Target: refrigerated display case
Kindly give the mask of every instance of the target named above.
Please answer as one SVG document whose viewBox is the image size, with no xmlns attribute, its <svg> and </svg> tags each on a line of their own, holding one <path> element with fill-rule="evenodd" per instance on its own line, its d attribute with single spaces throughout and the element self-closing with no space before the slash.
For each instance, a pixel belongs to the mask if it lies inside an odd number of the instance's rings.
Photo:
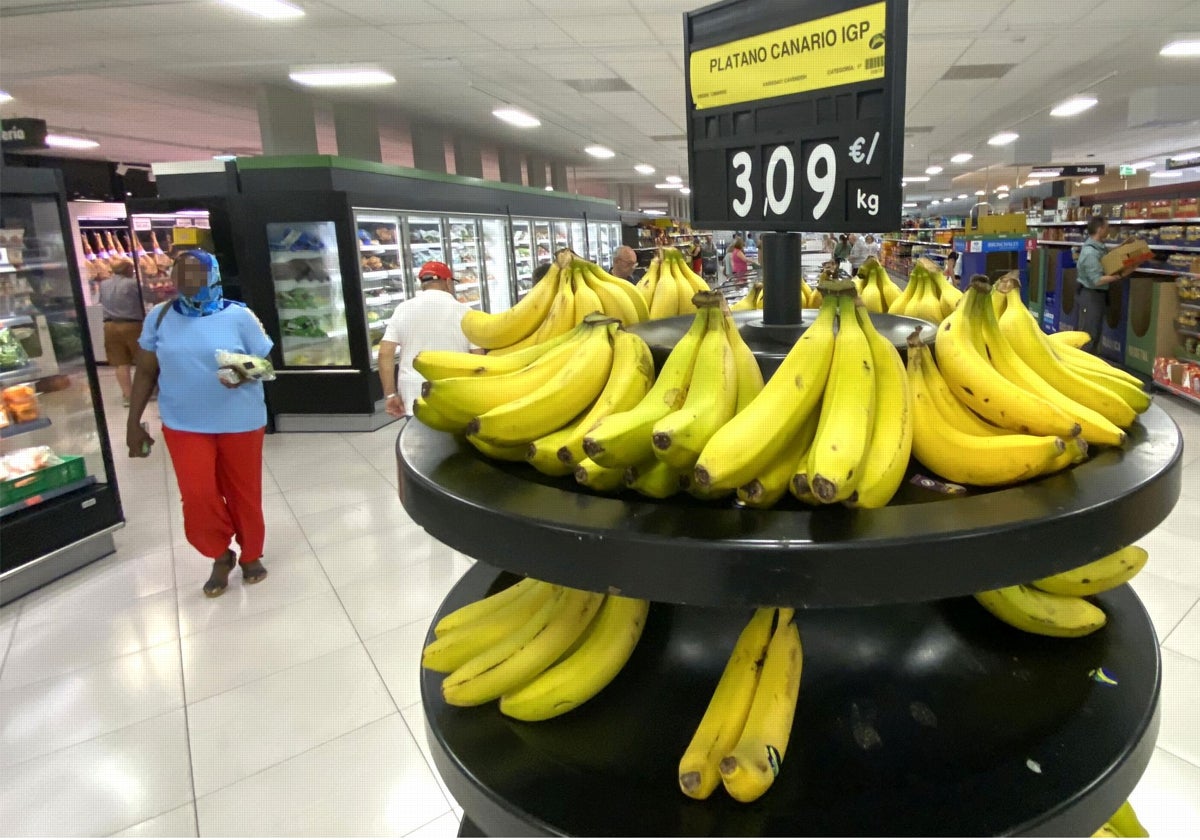
<svg viewBox="0 0 1200 840">
<path fill-rule="evenodd" d="M 516 282 L 515 293 L 518 300 L 525 295 L 532 287 L 532 275 L 537 263 L 534 257 L 533 226 L 531 221 L 514 219 L 511 223 L 513 246 L 514 273 Z"/>
<path fill-rule="evenodd" d="M 551 223 L 547 221 L 533 221 L 534 237 L 534 268 L 544 262 L 548 262 L 553 258 L 554 250 L 551 234 Z"/>
<path fill-rule="evenodd" d="M 0 479 L 0 602 L 6 602 L 115 550 L 111 534 L 124 524 L 89 332 L 86 325 L 84 293 L 60 174 L 52 169 L 0 169 Z"/>
<path fill-rule="evenodd" d="M 349 334 L 346 317 L 347 300 L 342 282 L 335 225 L 333 221 L 271 222 L 266 227 L 279 333 L 277 350 L 284 368 L 319 367 L 347 367 L 351 364 Z"/>
<path fill-rule="evenodd" d="M 511 308 L 514 294 L 513 269 L 511 257 L 513 250 L 510 246 L 509 233 L 504 220 L 499 218 L 485 218 L 480 220 L 483 243 L 485 298 L 488 312 L 499 312 Z"/>
<path fill-rule="evenodd" d="M 552 254 L 557 252 L 562 249 L 570 247 L 569 230 L 569 224 L 564 221 L 556 221 L 552 223 L 553 235 L 553 243 Z"/>
<path fill-rule="evenodd" d="M 406 220 L 406 226 L 409 257 L 409 270 L 415 282 L 419 268 L 426 262 L 431 261 L 447 262 L 442 217 L 430 217 L 408 216 Z M 419 284 L 414 284 L 414 293 L 420 293 Z"/>
<path fill-rule="evenodd" d="M 478 220 L 465 218 L 449 218 L 448 223 L 450 246 L 450 266 L 455 279 L 455 294 L 459 301 L 466 303 L 476 309 L 484 309 L 485 303 L 483 296 L 483 264 Z"/>
<path fill-rule="evenodd" d="M 377 364 L 379 343 L 382 339 L 389 319 L 397 306 L 411 296 L 411 286 L 404 249 L 404 234 L 400 216 L 395 213 L 355 210 L 356 235 L 358 246 L 362 292 L 372 364 Z"/>
<path fill-rule="evenodd" d="M 584 222 L 580 221 L 573 221 L 569 223 L 570 241 L 570 246 L 575 253 L 582 255 L 587 254 L 588 242 L 586 236 L 586 227 Z"/>
</svg>

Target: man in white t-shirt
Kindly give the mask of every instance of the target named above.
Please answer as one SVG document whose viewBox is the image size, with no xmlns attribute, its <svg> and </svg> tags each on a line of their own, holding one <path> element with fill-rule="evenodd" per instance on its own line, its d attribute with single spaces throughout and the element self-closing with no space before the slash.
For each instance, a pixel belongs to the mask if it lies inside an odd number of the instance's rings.
<svg viewBox="0 0 1200 840">
<path fill-rule="evenodd" d="M 413 400 L 420 395 L 423 378 L 413 367 L 413 360 L 419 352 L 426 350 L 470 351 L 471 347 L 461 328 L 461 321 L 470 306 L 457 300 L 453 294 L 454 282 L 451 269 L 442 262 L 431 261 L 423 264 L 418 273 L 422 293 L 398 305 L 389 322 L 379 348 L 378 368 L 386 400 L 386 409 L 389 414 L 400 417 L 410 413 Z M 395 358 L 398 346 L 400 351 L 399 376 L 397 381 Z"/>
</svg>

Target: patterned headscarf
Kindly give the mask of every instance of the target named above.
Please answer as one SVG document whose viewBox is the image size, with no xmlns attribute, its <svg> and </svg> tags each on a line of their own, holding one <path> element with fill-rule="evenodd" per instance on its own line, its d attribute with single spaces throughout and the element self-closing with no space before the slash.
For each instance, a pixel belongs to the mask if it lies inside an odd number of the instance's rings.
<svg viewBox="0 0 1200 840">
<path fill-rule="evenodd" d="M 224 300 L 219 266 L 215 257 L 206 251 L 198 250 L 189 250 L 180 255 L 179 260 L 191 257 L 207 267 L 207 282 L 196 294 L 189 297 L 180 293 L 174 304 L 175 311 L 190 317 L 200 317 L 216 313 L 226 308 L 231 302 Z"/>
</svg>

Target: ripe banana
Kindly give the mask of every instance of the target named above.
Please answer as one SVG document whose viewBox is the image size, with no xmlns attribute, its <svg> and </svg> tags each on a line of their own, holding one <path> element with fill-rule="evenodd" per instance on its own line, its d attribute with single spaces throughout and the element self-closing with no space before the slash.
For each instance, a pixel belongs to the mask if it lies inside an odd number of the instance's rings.
<svg viewBox="0 0 1200 840">
<path fill-rule="evenodd" d="M 532 338 L 532 343 L 540 343 L 551 339 L 568 331 L 580 322 L 576 315 L 574 286 L 569 275 L 563 271 L 558 294 L 546 318 Z"/>
<path fill-rule="evenodd" d="M 737 497 L 744 505 L 755 508 L 770 508 L 787 493 L 793 478 L 799 469 L 806 471 L 807 457 L 816 434 L 821 412 L 816 407 L 801 423 L 798 429 L 792 434 L 791 439 L 779 454 L 766 468 L 762 474 L 737 490 Z"/>
<path fill-rule="evenodd" d="M 448 704 L 458 706 L 474 706 L 489 702 L 527 683 L 556 661 L 580 636 L 592 619 L 604 596 L 596 593 L 558 587 L 556 593 L 516 632 L 511 634 L 503 641 L 465 663 L 445 678 L 442 684 L 443 697 Z"/>
<path fill-rule="evenodd" d="M 909 358 L 916 354 L 919 367 L 932 402 L 943 421 L 966 434 L 978 436 L 994 436 L 1007 435 L 1007 431 L 987 423 L 957 400 L 953 395 L 937 367 L 928 346 L 921 342 L 915 347 L 909 342 Z"/>
<path fill-rule="evenodd" d="M 663 260 L 659 267 L 657 281 L 654 286 L 653 295 L 649 308 L 651 320 L 673 317 L 678 314 L 678 294 L 675 279 L 670 270 L 669 263 Z"/>
<path fill-rule="evenodd" d="M 641 636 L 649 608 L 649 601 L 608 595 L 572 653 L 525 685 L 500 697 L 500 711 L 507 716 L 524 721 L 542 721 L 564 714 L 578 707 L 598 694 L 614 679 L 629 660 Z"/>
<path fill-rule="evenodd" d="M 605 286 L 625 297 L 634 308 L 639 323 L 649 319 L 648 306 L 645 300 L 636 287 L 629 283 L 608 273 L 594 263 L 584 262 L 584 269 L 592 280 L 597 281 L 599 285 Z"/>
<path fill-rule="evenodd" d="M 642 465 L 629 467 L 625 470 L 624 481 L 626 486 L 647 497 L 658 499 L 669 498 L 684 489 L 688 474 L 686 469 L 679 469 L 659 460 L 653 460 Z"/>
<path fill-rule="evenodd" d="M 583 271 L 577 265 L 572 268 L 573 291 L 575 296 L 575 319 L 577 323 L 581 323 L 586 315 L 594 313 L 605 314 L 606 309 L 599 295 L 586 283 Z"/>
<path fill-rule="evenodd" d="M 704 313 L 697 313 L 687 333 L 680 339 L 664 364 L 653 387 L 633 409 L 610 415 L 599 422 L 584 438 L 584 451 L 588 457 L 601 466 L 621 469 L 643 463 L 654 457 L 651 436 L 654 424 L 669 413 L 682 407 L 687 398 L 694 362 L 707 325 L 708 316 Z"/>
<path fill-rule="evenodd" d="M 868 446 L 859 467 L 860 479 L 854 495 L 847 502 L 850 506 L 871 509 L 885 506 L 895 494 L 904 478 L 911 455 L 914 419 L 904 363 L 892 343 L 879 334 L 871 321 L 869 313 L 862 307 L 856 307 L 856 313 L 859 324 L 869 343 L 875 375 L 875 411 Z"/>
<path fill-rule="evenodd" d="M 1045 593 L 1028 586 L 1018 585 L 976 594 L 975 599 L 998 619 L 1024 632 L 1053 637 L 1082 637 L 1098 630 L 1106 624 L 1106 613 L 1083 598 Z"/>
<path fill-rule="evenodd" d="M 545 277 L 521 300 L 509 310 L 494 314 L 472 309 L 465 313 L 461 325 L 464 334 L 472 344 L 487 349 L 507 347 L 533 334 L 545 319 L 557 297 L 560 279 L 558 265 L 553 265 Z"/>
<path fill-rule="evenodd" d="M 498 460 L 512 462 L 521 462 L 526 460 L 527 446 L 523 445 L 502 445 L 493 443 L 468 433 L 466 437 L 467 441 L 485 456 Z"/>
<path fill-rule="evenodd" d="M 464 424 L 453 421 L 431 408 L 419 397 L 414 399 L 411 409 L 415 417 L 424 424 L 436 430 L 458 434 L 463 430 Z"/>
<path fill-rule="evenodd" d="M 866 451 L 874 419 L 876 389 L 872 350 L 856 316 L 854 297 L 845 294 L 839 300 L 839 330 L 836 338 L 832 363 L 826 386 L 818 429 L 809 456 L 807 467 L 809 487 L 823 503 L 829 504 L 850 498 L 861 478 L 860 464 Z"/>
<path fill-rule="evenodd" d="M 522 350 L 505 355 L 483 355 L 453 351 L 421 351 L 413 360 L 413 368 L 429 381 L 461 377 L 487 377 L 513 373 L 535 362 L 552 349 L 579 336 L 582 329 L 581 325 L 573 330 L 547 342 L 530 346 Z"/>
<path fill-rule="evenodd" d="M 1110 819 L 1106 825 L 1110 825 L 1119 836 L 1130 838 L 1142 838 L 1150 836 L 1147 830 L 1140 822 L 1130 803 L 1126 801 Z"/>
<path fill-rule="evenodd" d="M 623 487 L 625 470 L 621 468 L 611 468 L 601 467 L 589 458 L 585 458 L 576 465 L 574 475 L 577 483 L 590 489 L 603 493 L 611 493 L 615 492 Z"/>
<path fill-rule="evenodd" d="M 523 445 L 563 427 L 582 412 L 595 400 L 609 378 L 613 354 L 611 334 L 618 326 L 614 320 L 602 318 L 595 321 L 578 345 L 568 345 L 577 351 L 556 374 L 542 385 L 473 419 L 468 426 L 468 433 L 496 444 L 515 446 Z"/>
<path fill-rule="evenodd" d="M 492 614 L 521 597 L 525 593 L 544 585 L 540 581 L 530 578 L 524 578 L 516 583 L 485 598 L 462 607 L 440 619 L 434 628 L 435 637 L 440 637 L 453 630 L 468 626 Z"/>
<path fill-rule="evenodd" d="M 1062 331 L 1048 335 L 1048 338 L 1055 343 L 1061 343 L 1076 349 L 1081 348 L 1091 341 L 1091 337 L 1087 332 L 1077 331 Z"/>
<path fill-rule="evenodd" d="M 834 348 L 834 326 L 837 304 L 835 298 L 827 297 L 816 320 L 795 344 L 776 372 L 750 404 L 716 432 L 705 447 L 697 462 L 694 477 L 701 489 L 707 491 L 734 490 L 759 476 L 788 443 L 786 434 L 763 434 L 765 429 L 795 429 L 813 409 L 821 398 L 830 369 Z"/>
<path fill-rule="evenodd" d="M 722 313 L 723 323 L 730 345 L 733 350 L 737 381 L 737 401 L 735 413 L 741 411 L 749 405 L 762 389 L 764 385 L 761 369 L 752 351 L 742 337 L 736 323 L 727 310 Z"/>
<path fill-rule="evenodd" d="M 680 761 L 678 773 L 680 788 L 685 795 L 698 800 L 707 799 L 720 782 L 719 763 L 736 745 L 745 726 L 759 680 L 760 668 L 772 637 L 772 627 L 777 611 L 773 608 L 760 608 L 740 634 L 700 723 Z"/>
<path fill-rule="evenodd" d="M 745 803 L 755 801 L 769 789 L 779 772 L 789 744 L 798 696 L 803 660 L 802 646 L 797 626 L 789 618 L 785 622 L 782 615 L 768 647 L 753 701 L 743 730 L 736 746 L 721 761 L 719 767 L 725 789 L 737 801 Z"/>
<path fill-rule="evenodd" d="M 639 323 L 640 319 L 631 299 L 609 284 L 598 279 L 587 270 L 581 272 L 583 281 L 602 303 L 603 311 L 621 320 L 622 324 L 626 326 Z"/>
<path fill-rule="evenodd" d="M 444 673 L 450 673 L 503 641 L 512 634 L 520 630 L 555 592 L 549 584 L 538 582 L 533 586 L 526 588 L 511 602 L 473 621 L 468 625 L 444 632 L 423 649 L 422 667 Z"/>
<path fill-rule="evenodd" d="M 648 312 L 652 303 L 659 277 L 661 261 L 658 257 L 652 259 L 646 272 L 641 281 L 636 285 L 637 290 L 641 293 Z"/>
<path fill-rule="evenodd" d="M 667 265 L 676 288 L 677 299 L 676 306 L 676 314 L 680 315 L 693 313 L 698 310 L 692 299 L 697 292 L 692 285 L 683 275 L 680 269 L 680 260 L 671 259 Z"/>
<path fill-rule="evenodd" d="M 1150 555 L 1139 546 L 1133 545 L 1119 550 L 1100 559 L 1068 571 L 1034 581 L 1032 585 L 1042 591 L 1060 595 L 1079 596 L 1094 595 L 1117 587 L 1127 582 L 1137 575 L 1146 564 Z"/>
</svg>

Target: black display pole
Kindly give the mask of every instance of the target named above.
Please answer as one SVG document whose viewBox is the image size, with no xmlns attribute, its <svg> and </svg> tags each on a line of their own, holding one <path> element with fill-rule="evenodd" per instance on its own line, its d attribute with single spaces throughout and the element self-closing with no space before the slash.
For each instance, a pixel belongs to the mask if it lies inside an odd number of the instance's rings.
<svg viewBox="0 0 1200 840">
<path fill-rule="evenodd" d="M 802 321 L 801 310 L 800 285 L 803 281 L 802 262 L 802 236 L 797 232 L 767 232 L 760 235 L 759 246 L 763 287 L 763 324 L 769 326 L 783 326 L 798 327 Z"/>
</svg>

